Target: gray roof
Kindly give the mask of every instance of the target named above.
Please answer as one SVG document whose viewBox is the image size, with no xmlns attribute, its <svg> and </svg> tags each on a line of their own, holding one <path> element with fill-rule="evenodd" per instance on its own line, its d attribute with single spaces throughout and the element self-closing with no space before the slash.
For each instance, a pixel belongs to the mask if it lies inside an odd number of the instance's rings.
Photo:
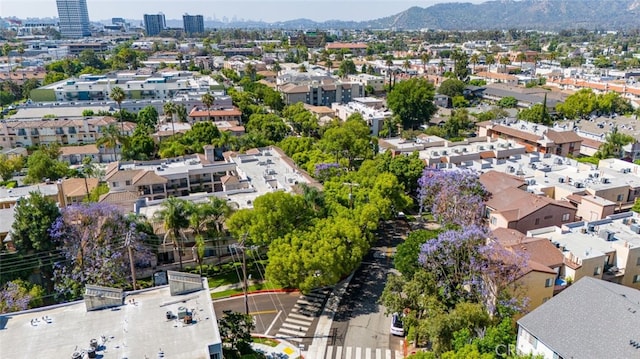
<svg viewBox="0 0 640 359">
<path fill-rule="evenodd" d="M 564 358 L 640 358 L 640 350 L 631 345 L 630 341 L 640 342 L 640 291 L 635 289 L 590 277 L 584 277 L 558 295 L 519 320 L 518 324 L 545 345 Z"/>
</svg>

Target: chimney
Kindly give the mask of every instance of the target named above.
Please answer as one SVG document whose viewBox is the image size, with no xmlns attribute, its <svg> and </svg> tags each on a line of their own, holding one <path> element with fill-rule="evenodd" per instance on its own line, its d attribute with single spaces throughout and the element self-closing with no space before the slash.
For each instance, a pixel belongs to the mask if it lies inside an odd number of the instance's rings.
<svg viewBox="0 0 640 359">
<path fill-rule="evenodd" d="M 211 145 L 207 145 L 203 147 L 205 158 L 208 162 L 212 162 L 211 163 L 215 161 L 215 147 Z"/>
</svg>

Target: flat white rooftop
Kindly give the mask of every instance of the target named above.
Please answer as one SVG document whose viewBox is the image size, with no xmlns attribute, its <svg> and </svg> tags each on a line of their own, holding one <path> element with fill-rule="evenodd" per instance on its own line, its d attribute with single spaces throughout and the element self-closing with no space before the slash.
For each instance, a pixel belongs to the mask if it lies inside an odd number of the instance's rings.
<svg viewBox="0 0 640 359">
<path fill-rule="evenodd" d="M 2 358 L 71 358 L 73 353 L 89 348 L 91 339 L 96 339 L 99 345 L 98 358 L 109 359 L 160 358 L 209 359 L 209 345 L 220 345 L 219 331 L 208 288 L 203 278 L 205 289 L 187 294 L 175 296 L 170 295 L 168 286 L 130 293 L 124 300 L 125 304 L 121 306 L 88 312 L 83 301 L 37 310 L 0 315 L 0 350 Z M 193 313 L 193 324 L 186 324 L 176 318 L 167 320 L 167 312 L 171 311 L 175 317 L 182 306 Z M 135 304 L 129 303 L 133 299 Z"/>
</svg>

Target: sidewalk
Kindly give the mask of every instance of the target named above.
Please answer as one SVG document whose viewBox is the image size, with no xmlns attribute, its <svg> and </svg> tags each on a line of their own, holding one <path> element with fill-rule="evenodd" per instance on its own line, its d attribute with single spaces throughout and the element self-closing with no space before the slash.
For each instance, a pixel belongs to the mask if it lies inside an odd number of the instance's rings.
<svg viewBox="0 0 640 359">
<path fill-rule="evenodd" d="M 312 344 L 309 347 L 307 351 L 302 353 L 305 357 L 310 359 L 317 358 L 324 358 L 330 332 L 335 314 L 342 298 L 355 272 L 352 272 L 350 276 L 335 286 L 320 317 L 319 318 Z"/>
<path fill-rule="evenodd" d="M 268 355 L 271 354 L 275 358 L 280 358 L 282 354 L 287 355 L 281 357 L 292 359 L 301 358 L 301 354 L 298 348 L 292 344 L 286 341 L 279 339 L 276 340 L 280 343 L 277 346 L 273 347 L 264 344 L 254 343 L 250 344 L 254 350 L 262 352 Z"/>
</svg>

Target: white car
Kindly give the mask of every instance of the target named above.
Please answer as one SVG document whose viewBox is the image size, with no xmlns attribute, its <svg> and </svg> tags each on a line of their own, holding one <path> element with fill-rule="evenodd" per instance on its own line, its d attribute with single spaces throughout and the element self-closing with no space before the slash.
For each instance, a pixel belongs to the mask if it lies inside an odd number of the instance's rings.
<svg viewBox="0 0 640 359">
<path fill-rule="evenodd" d="M 391 323 L 390 332 L 392 335 L 399 336 L 404 336 L 404 329 L 401 315 L 398 313 L 393 313 L 391 319 Z"/>
</svg>

